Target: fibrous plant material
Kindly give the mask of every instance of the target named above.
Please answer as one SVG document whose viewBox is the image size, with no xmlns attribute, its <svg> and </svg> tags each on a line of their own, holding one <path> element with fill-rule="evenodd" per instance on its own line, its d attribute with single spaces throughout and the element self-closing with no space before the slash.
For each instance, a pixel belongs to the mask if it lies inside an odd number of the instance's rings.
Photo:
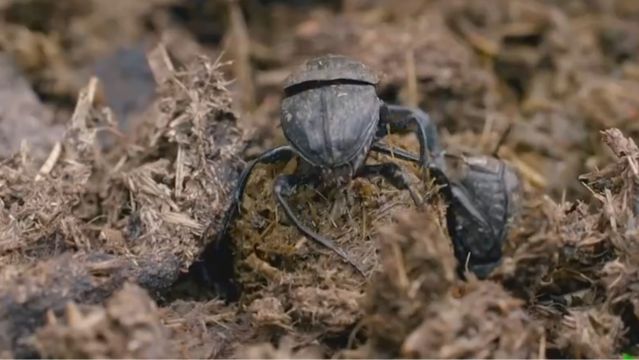
<svg viewBox="0 0 639 360">
<path fill-rule="evenodd" d="M 365 322 L 368 329 L 372 348 L 387 351 L 389 356 L 397 355 L 399 348 L 408 335 L 420 324 L 424 312 L 430 304 L 447 295 L 457 281 L 455 271 L 456 263 L 451 244 L 437 218 L 431 211 L 427 213 L 405 213 L 398 216 L 398 223 L 383 229 L 380 235 L 380 270 L 371 281 L 364 304 L 366 315 Z"/>
<path fill-rule="evenodd" d="M 40 353 L 46 357 L 59 358 L 171 358 L 175 356 L 168 340 L 169 333 L 160 320 L 156 304 L 143 289 L 135 285 L 125 283 L 122 289 L 115 293 L 106 301 L 105 306 L 94 306 L 80 307 L 73 302 L 67 303 L 63 319 L 59 319 L 52 311 L 47 314 L 48 323 L 36 332 L 36 341 Z"/>
<path fill-rule="evenodd" d="M 358 356 L 612 358 L 639 354 L 639 307 L 637 157 L 639 66 L 639 3 L 635 0 L 421 0 L 239 1 L 228 19 L 225 2 L 180 0 L 129 1 L 125 0 L 0 0 L 0 49 L 14 59 L 28 81 L 14 88 L 1 81 L 2 120 L 17 112 L 0 130 L 12 138 L 3 144 L 15 149 L 24 133 L 13 122 L 35 130 L 32 140 L 51 134 L 38 124 L 63 125 L 70 117 L 77 94 L 96 68 L 99 79 L 86 123 L 97 139 L 109 138 L 112 148 L 107 151 L 83 131 L 49 142 L 39 155 L 36 144 L 0 161 L 0 358 L 43 356 L 31 341 L 51 310 L 60 328 L 77 338 L 64 318 L 66 304 L 73 299 L 83 318 L 107 308 L 102 304 L 129 279 L 142 284 L 161 307 L 159 316 L 171 335 L 154 337 L 158 349 L 173 349 L 174 357 L 193 358 L 256 357 L 271 358 Z M 295 164 L 259 167 L 254 176 L 233 233 L 238 278 L 244 287 L 242 299 L 231 305 L 196 292 L 197 299 L 182 299 L 172 289 L 166 298 L 158 295 L 199 252 L 198 233 L 210 222 L 214 232 L 220 214 L 201 204 L 216 204 L 215 193 L 190 192 L 203 177 L 203 163 L 236 174 L 239 159 L 225 163 L 204 151 L 203 160 L 178 167 L 178 141 L 189 163 L 200 140 L 189 132 L 191 113 L 225 117 L 205 99 L 225 86 L 248 101 L 238 124 L 255 149 L 227 152 L 249 160 L 252 153 L 284 143 L 278 123 L 283 81 L 292 68 L 308 58 L 329 53 L 349 55 L 382 72 L 379 96 L 390 103 L 421 106 L 437 124 L 446 151 L 467 156 L 491 155 L 504 129 L 513 127 L 496 154 L 520 170 L 523 189 L 521 219 L 509 229 L 501 263 L 487 281 L 446 281 L 450 253 L 439 252 L 451 246 L 446 229 L 427 228 L 428 216 L 421 214 L 400 223 L 416 235 L 389 225 L 399 209 L 410 208 L 410 198 L 381 181 L 358 181 L 334 192 L 303 188 L 290 201 L 308 226 L 334 239 L 357 258 L 371 278 L 360 278 L 346 265 L 296 232 L 273 200 L 272 181 L 278 173 L 290 173 Z M 115 126 L 123 109 L 141 106 L 145 91 L 134 88 L 139 68 L 121 79 L 103 68 L 119 67 L 161 36 L 180 70 L 170 69 L 162 56 L 151 58 L 162 99 L 135 118 L 142 121 L 134 136 Z M 443 247 L 424 257 L 433 260 L 407 277 L 419 294 L 399 287 L 396 264 L 385 238 L 397 242 L 405 260 L 414 258 L 411 236 L 416 239 L 427 233 Z M 194 52 L 218 55 L 222 50 L 237 65 L 234 83 L 211 81 L 204 66 L 182 67 Z M 417 139 L 391 135 L 388 142 L 416 153 Z M 424 196 L 430 198 L 430 187 L 415 180 Z M 217 182 L 204 181 L 201 189 L 217 189 Z M 227 19 L 240 31 L 233 37 Z M 42 107 L 55 109 L 53 114 L 39 113 Z M 535 328 L 538 323 L 546 329 L 541 337 Z M 67 350 L 79 349 L 74 339 Z M 113 89 L 114 80 L 126 90 Z M 437 205 L 434 214 L 448 210 Z M 102 111 L 106 102 L 114 111 Z"/>
<path fill-rule="evenodd" d="M 314 359 L 325 358 L 320 350 L 315 346 L 310 345 L 297 348 L 295 340 L 285 336 L 278 344 L 277 346 L 266 342 L 247 346 L 241 349 L 235 354 L 235 358 L 244 359 Z"/>
<path fill-rule="evenodd" d="M 241 312 L 238 306 L 230 305 L 219 299 L 215 299 L 207 301 L 176 300 L 160 309 L 160 317 L 163 323 L 170 331 L 168 338 L 170 344 L 166 346 L 174 351 L 176 358 L 227 358 L 243 348 L 242 344 L 256 336 L 258 329 L 252 325 L 245 312 Z"/>
<path fill-rule="evenodd" d="M 500 284 L 490 281 L 479 281 L 471 275 L 467 283 L 457 280 L 455 271 L 456 263 L 450 243 L 432 210 L 428 213 L 416 212 L 399 216 L 398 223 L 385 229 L 381 234 L 382 268 L 372 283 L 367 295 L 365 324 L 370 337 L 368 343 L 353 355 L 366 357 L 391 356 L 430 358 L 484 358 L 505 357 L 526 358 L 537 356 L 544 341 L 541 325 L 533 321 L 523 308 L 524 302 L 511 296 Z"/>
<path fill-rule="evenodd" d="M 401 348 L 401 356 L 417 358 L 531 358 L 544 356 L 545 337 L 540 323 L 533 321 L 523 308 L 523 301 L 513 297 L 505 291 L 500 284 L 488 281 L 472 281 L 463 287 L 460 298 L 449 296 L 429 306 L 423 316 L 423 322 L 405 340 Z"/>
<path fill-rule="evenodd" d="M 622 347 L 630 345 L 635 347 L 638 340 L 636 333 L 639 322 L 639 303 L 636 299 L 639 292 L 639 273 L 637 252 L 639 248 L 637 243 L 639 216 L 639 149 L 633 139 L 625 136 L 619 129 L 613 128 L 601 132 L 603 141 L 614 155 L 614 160 L 601 170 L 582 175 L 580 179 L 592 192 L 596 201 L 601 207 L 598 224 L 607 237 L 610 248 L 610 260 L 603 264 L 598 273 L 599 284 L 605 289 L 605 307 L 581 316 L 582 322 L 589 319 L 600 340 L 594 342 L 582 341 L 589 346 L 579 348 L 585 356 L 607 356 Z M 574 316 L 578 326 L 580 316 Z"/>
<path fill-rule="evenodd" d="M 548 198 L 542 200 L 537 206 L 528 208 L 517 230 L 510 239 L 508 254 L 492 278 L 526 300 L 532 313 L 543 321 L 548 333 L 548 348 L 575 357 L 611 357 L 638 340 L 632 333 L 638 324 L 634 301 L 636 278 L 635 252 L 636 246 L 636 209 L 637 161 L 639 153 L 636 144 L 617 129 L 602 131 L 603 142 L 609 147 L 614 158 L 605 168 L 580 176 L 580 180 L 590 191 L 598 207 L 589 207 L 582 201 L 558 204 Z"/>
<path fill-rule="evenodd" d="M 613 357 L 620 349 L 620 343 L 624 330 L 624 324 L 620 318 L 600 308 L 594 308 L 586 310 L 572 310 L 564 317 L 561 329 L 556 340 L 557 345 L 565 352 L 576 358 L 606 358 Z"/>
<path fill-rule="evenodd" d="M 220 69 L 221 64 L 200 58 L 184 70 L 174 70 L 166 55 L 157 60 L 152 56 L 151 63 L 155 65 L 154 69 L 159 88 L 159 97 L 134 143 L 106 151 L 97 145 L 97 133 L 105 129 L 118 134 L 107 108 L 100 108 L 94 102 L 99 83 L 94 78 L 82 92 L 60 148 L 55 148 L 43 166 L 31 160 L 25 151 L 0 163 L 0 203 L 1 245 L 0 298 L 3 304 L 0 316 L 0 326 L 6 330 L 1 338 L 3 348 L 13 349 L 18 357 L 34 351 L 22 338 L 43 321 L 46 310 L 60 310 L 68 300 L 79 304 L 102 301 L 126 280 L 135 281 L 156 296 L 170 287 L 180 274 L 185 271 L 204 248 L 200 236 L 207 225 L 216 226 L 215 219 L 226 208 L 230 187 L 236 176 L 237 155 L 244 146 Z M 165 54 L 161 50 L 153 54 Z"/>
</svg>

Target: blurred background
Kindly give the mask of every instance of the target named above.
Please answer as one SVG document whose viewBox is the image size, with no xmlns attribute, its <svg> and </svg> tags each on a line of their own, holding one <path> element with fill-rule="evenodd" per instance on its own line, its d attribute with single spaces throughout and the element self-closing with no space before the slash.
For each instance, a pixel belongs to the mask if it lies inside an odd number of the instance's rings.
<svg viewBox="0 0 639 360">
<path fill-rule="evenodd" d="M 600 130 L 615 126 L 634 138 L 639 132 L 639 0 L 404 0 L 400 1 L 380 0 L 145 0 L 0 0 L 0 158 L 18 150 L 22 138 L 45 155 L 53 141 L 60 136 L 71 114 L 80 88 L 93 76 L 100 78 L 100 100 L 111 107 L 124 135 L 135 130 L 135 124 L 152 100 L 155 88 L 145 55 L 158 42 L 163 41 L 177 65 L 201 54 L 223 62 L 231 61 L 225 68 L 246 135 L 255 140 L 245 154 L 249 156 L 283 141 L 278 124 L 281 83 L 291 69 L 311 56 L 334 52 L 355 57 L 381 72 L 380 94 L 385 101 L 421 107 L 438 123 L 443 142 L 453 151 L 477 154 L 494 152 L 499 139 L 508 133 L 497 154 L 514 163 L 531 185 L 556 197 L 573 197 L 583 190 L 575 180 L 578 175 L 601 166 L 608 160 L 600 145 Z"/>
</svg>

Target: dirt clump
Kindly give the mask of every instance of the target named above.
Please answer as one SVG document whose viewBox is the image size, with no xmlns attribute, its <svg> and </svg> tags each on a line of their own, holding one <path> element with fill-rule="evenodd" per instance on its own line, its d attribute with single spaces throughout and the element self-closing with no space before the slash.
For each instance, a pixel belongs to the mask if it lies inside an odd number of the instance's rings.
<svg viewBox="0 0 639 360">
<path fill-rule="evenodd" d="M 370 329 L 373 346 L 388 347 L 396 351 L 404 340 L 422 321 L 422 314 L 429 305 L 445 296 L 457 282 L 455 271 L 456 262 L 443 228 L 436 217 L 428 213 L 415 213 L 410 215 L 405 214 L 398 218 L 398 224 L 388 228 L 380 235 L 380 261 L 382 269 L 371 283 L 365 308 L 368 315 L 366 321 Z"/>
<path fill-rule="evenodd" d="M 318 350 L 316 346 L 308 346 L 297 348 L 294 339 L 284 337 L 276 347 L 270 343 L 264 343 L 247 346 L 236 354 L 235 358 L 252 359 L 299 359 L 322 358 L 322 352 Z"/>
<path fill-rule="evenodd" d="M 429 307 L 424 317 L 423 323 L 406 338 L 401 348 L 401 355 L 416 358 L 463 358 L 467 357 L 478 358 L 533 358 L 543 351 L 543 332 L 540 324 L 535 322 L 522 307 L 524 302 L 509 295 L 498 283 L 488 282 L 472 282 L 462 290 L 462 298 L 449 297 Z"/>
<path fill-rule="evenodd" d="M 69 358 L 163 358 L 172 357 L 172 349 L 168 347 L 168 331 L 162 324 L 158 315 L 158 310 L 155 303 L 142 288 L 127 283 L 107 300 L 104 307 L 99 306 L 81 309 L 73 301 L 67 304 L 64 315 L 64 319 L 58 319 L 52 312 L 48 313 L 48 323 L 37 331 L 36 340 L 39 351 L 46 357 Z"/>
<path fill-rule="evenodd" d="M 167 305 L 162 306 L 159 311 L 162 322 L 170 331 L 168 338 L 168 348 L 172 350 L 177 357 L 184 358 L 228 358 L 243 348 L 242 344 L 249 341 L 255 337 L 256 331 L 245 312 L 240 311 L 236 305 L 230 305 L 219 299 L 207 300 L 209 301 L 176 300 Z"/>
<path fill-rule="evenodd" d="M 617 352 L 621 345 L 619 342 L 622 338 L 624 330 L 624 324 L 620 318 L 597 308 L 585 310 L 572 310 L 564 318 L 562 326 L 562 332 L 558 333 L 557 344 L 568 353 L 573 354 L 577 358 L 595 358 L 608 357 Z"/>
<path fill-rule="evenodd" d="M 431 213 L 414 212 L 400 216 L 397 224 L 385 229 L 382 240 L 382 268 L 367 293 L 365 325 L 369 335 L 369 342 L 360 349 L 348 354 L 365 357 L 414 357 L 457 358 L 530 357 L 538 354 L 543 332 L 540 326 L 523 309 L 524 302 L 511 296 L 497 283 L 490 281 L 478 281 L 473 276 L 467 284 L 457 279 L 455 258 L 438 219 Z"/>
<path fill-rule="evenodd" d="M 119 134 L 108 109 L 94 105 L 98 82 L 94 80 L 83 90 L 64 138 L 51 152 L 43 166 L 31 159 L 26 152 L 16 154 L 2 163 L 0 200 L 2 204 L 2 276 L 4 280 L 0 290 L 5 309 L 22 308 L 21 312 L 6 311 L 0 320 L 9 331 L 4 337 L 4 347 L 18 349 L 17 356 L 31 350 L 22 347 L 23 321 L 28 318 L 32 328 L 43 320 L 47 308 L 58 309 L 68 301 L 81 303 L 102 301 L 126 280 L 135 281 L 156 296 L 170 288 L 180 274 L 186 271 L 205 247 L 200 238 L 203 231 L 226 206 L 230 183 L 234 181 L 236 156 L 242 148 L 241 132 L 235 125 L 236 117 L 229 107 L 230 100 L 217 64 L 199 58 L 187 71 L 177 72 L 167 63 L 155 62 L 155 73 L 160 85 L 157 105 L 134 143 L 104 153 L 96 143 L 96 135 L 105 128 Z M 168 57 L 160 55 L 161 61 L 168 61 Z"/>
</svg>

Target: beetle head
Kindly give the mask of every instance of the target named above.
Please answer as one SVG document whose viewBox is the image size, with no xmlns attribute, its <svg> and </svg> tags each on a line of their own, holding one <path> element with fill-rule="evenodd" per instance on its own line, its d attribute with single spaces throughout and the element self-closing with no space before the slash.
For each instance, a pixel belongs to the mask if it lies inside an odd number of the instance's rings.
<svg viewBox="0 0 639 360">
<path fill-rule="evenodd" d="M 310 59 L 295 70 L 287 77 L 284 83 L 284 90 L 288 93 L 293 92 L 301 87 L 303 88 L 315 85 L 322 85 L 326 83 L 358 83 L 376 85 L 379 80 L 376 74 L 363 63 L 354 59 L 341 55 L 329 54 Z"/>
</svg>

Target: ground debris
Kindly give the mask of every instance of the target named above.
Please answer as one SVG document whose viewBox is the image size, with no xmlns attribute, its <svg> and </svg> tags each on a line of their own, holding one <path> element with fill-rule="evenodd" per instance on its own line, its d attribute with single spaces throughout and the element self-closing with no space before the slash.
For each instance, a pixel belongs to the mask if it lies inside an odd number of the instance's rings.
<svg viewBox="0 0 639 360">
<path fill-rule="evenodd" d="M 621 158 L 625 156 L 628 156 L 636 158 L 639 154 L 639 149 L 633 140 L 629 138 L 626 138 L 620 130 L 615 128 L 614 128 L 603 131 L 602 130 L 603 140 L 611 149 L 618 158 Z"/>
<path fill-rule="evenodd" d="M 236 117 L 230 108 L 230 99 L 219 64 L 200 58 L 186 68 L 170 73 L 167 81 L 158 85 L 159 97 L 132 143 L 107 149 L 97 146 L 97 135 L 105 129 L 118 132 L 108 108 L 98 107 L 95 98 L 100 84 L 94 77 L 80 93 L 74 113 L 63 139 L 43 166 L 24 151 L 2 162 L 0 178 L 0 234 L 7 235 L 0 238 L 0 276 L 8 280 L 0 286 L 0 295 L 6 308 L 34 302 L 24 313 L 5 312 L 0 321 L 9 330 L 2 339 L 6 348 L 13 349 L 18 357 L 33 350 L 22 340 L 41 320 L 46 309 L 61 307 L 60 302 L 73 301 L 79 304 L 101 301 L 127 279 L 138 284 L 155 296 L 169 288 L 181 272 L 185 271 L 204 248 L 200 236 L 207 225 L 227 207 L 229 189 L 236 176 L 236 157 L 242 148 L 241 134 L 235 125 Z M 21 282 L 29 290 L 18 297 L 12 290 L 14 281 Z M 25 318 L 33 319 L 33 326 L 22 323 Z M 66 267 L 59 266 L 69 260 Z"/>
<path fill-rule="evenodd" d="M 175 351 L 178 358 L 227 358 L 237 351 L 239 346 L 255 336 L 255 330 L 245 315 L 238 310 L 237 306 L 227 305 L 222 301 L 215 299 L 206 301 L 176 300 L 160 309 L 160 316 L 164 325 L 170 330 L 169 341 L 169 347 Z"/>
<path fill-rule="evenodd" d="M 53 113 L 50 108 L 41 103 L 24 76 L 15 63 L 7 54 L 3 53 L 0 56 L 0 103 L 2 110 L 0 117 L 0 158 L 6 158 L 19 151 L 22 141 L 26 141 L 31 151 L 31 156 L 41 159 L 45 158 L 54 143 L 62 138 L 63 128 L 53 123 Z"/>
<path fill-rule="evenodd" d="M 465 47 L 446 25 L 444 20 L 437 12 L 425 12 L 414 19 L 401 22 L 401 26 L 382 24 L 368 24 L 359 29 L 357 47 L 346 46 L 344 52 L 358 56 L 383 75 L 380 92 L 397 90 L 397 97 L 391 100 L 428 109 L 430 116 L 443 128 L 455 130 L 464 129 L 480 130 L 482 125 L 472 115 L 483 112 L 489 104 L 490 99 L 483 95 L 492 85 L 490 76 L 478 67 L 471 51 Z"/>
<path fill-rule="evenodd" d="M 605 236 L 597 228 L 599 214 L 591 214 L 584 203 L 568 203 L 558 204 L 547 198 L 536 205 L 525 209 L 521 221 L 510 236 L 502 263 L 490 277 L 501 282 L 512 291 L 527 299 L 533 299 L 541 292 L 561 286 L 573 281 L 580 286 L 589 286 L 594 284 L 587 279 L 595 278 L 602 265 L 600 261 L 609 249 Z M 567 293 L 575 289 L 567 286 Z"/>
<path fill-rule="evenodd" d="M 256 327 L 257 326 L 273 326 L 286 327 L 290 326 L 291 320 L 291 316 L 285 312 L 283 305 L 279 299 L 274 297 L 265 297 L 263 298 L 254 300 L 249 306 L 248 310 L 252 315 L 252 319 Z"/>
<path fill-rule="evenodd" d="M 143 289 L 126 282 L 122 288 L 106 301 L 105 306 L 78 306 L 74 301 L 67 304 L 63 319 L 58 319 L 52 311 L 48 313 L 48 323 L 36 332 L 37 347 L 43 356 L 57 358 L 170 358 L 174 356 L 168 342 L 168 331 L 160 322 L 157 307 L 154 302 Z"/>
<path fill-rule="evenodd" d="M 8 1 L 7 6 L 0 9 L 0 16 L 3 20 L 3 31 L 0 37 L 0 48 L 13 56 L 28 75 L 37 92 L 53 98 L 72 101 L 84 83 L 92 74 L 96 63 L 103 62 L 104 58 L 124 48 L 142 45 L 148 47 L 152 40 L 148 25 L 154 22 L 153 15 L 159 10 L 176 2 L 175 0 L 152 0 L 141 3 L 134 3 L 118 0 L 108 4 L 98 0 L 70 0 L 63 3 L 53 0 L 28 0 L 24 1 Z"/>
<path fill-rule="evenodd" d="M 24 80 L 6 88 L 0 131 L 11 151 L 0 155 L 0 357 L 43 357 L 36 345 L 36 330 L 48 329 L 57 343 L 39 335 L 44 350 L 59 350 L 60 357 L 122 337 L 88 340 L 62 316 L 71 301 L 84 322 L 102 313 L 109 332 L 128 334 L 129 328 L 114 328 L 105 302 L 127 282 L 138 284 L 159 304 L 159 314 L 136 302 L 150 316 L 148 356 L 163 357 L 152 350 L 165 349 L 173 358 L 364 358 L 379 357 L 614 358 L 639 354 L 639 212 L 637 139 L 639 106 L 639 3 L 635 0 L 416 0 L 236 1 L 150 0 L 145 2 L 89 0 L 0 0 L 0 51 L 14 61 Z M 214 233 L 239 168 L 257 152 L 286 142 L 278 127 L 282 82 L 292 68 L 310 57 L 329 53 L 350 55 L 381 72 L 380 97 L 387 102 L 421 107 L 437 124 L 446 152 L 471 157 L 493 155 L 512 164 L 522 176 L 521 215 L 509 230 L 501 264 L 486 281 L 459 281 L 443 215 L 447 210 L 435 200 L 426 211 L 400 215 L 413 207 L 407 194 L 390 187 L 384 179 L 358 180 L 337 190 L 298 188 L 290 201 L 303 223 L 332 239 L 369 273 L 362 278 L 336 256 L 303 236 L 288 221 L 272 196 L 274 175 L 291 171 L 298 163 L 259 166 L 249 185 L 233 233 L 237 279 L 243 292 L 237 304 L 210 298 L 212 292 L 177 278 L 203 249 L 201 234 L 208 225 Z M 413 165 L 395 160 L 408 171 L 424 199 L 433 200 L 434 189 Z M 415 136 L 389 135 L 388 144 L 416 153 L 419 144 Z M 112 354 L 138 358 L 119 343 L 98 348 Z M 9 65 L 5 69 L 8 80 L 20 77 Z M 56 325 L 44 325 L 49 313 L 56 315 Z M 158 317 L 168 332 L 155 332 Z M 220 60 L 192 59 L 196 53 Z M 29 146 L 18 146 L 28 132 Z M 387 157 L 370 155 L 371 163 Z M 160 40 L 166 45 L 148 52 Z"/>
<path fill-rule="evenodd" d="M 613 309 L 617 309 L 624 311 L 623 305 L 629 304 L 632 311 L 629 315 L 635 319 L 639 319 L 639 302 L 638 298 L 639 290 L 639 268 L 635 259 L 628 257 L 623 257 L 607 263 L 602 271 L 602 281 L 606 287 L 608 300 Z M 636 257 L 636 251 L 631 254 Z"/>
<path fill-rule="evenodd" d="M 472 276 L 467 284 L 456 279 L 455 269 L 456 265 L 449 240 L 433 215 L 425 212 L 399 216 L 397 225 L 385 229 L 381 234 L 382 248 L 382 268 L 371 284 L 368 294 L 365 323 L 369 334 L 369 343 L 349 355 L 368 357 L 389 356 L 428 358 L 457 358 L 526 357 L 537 356 L 543 333 L 539 324 L 534 322 L 523 309 L 523 301 L 513 298 L 498 283 L 477 280 Z"/>
<path fill-rule="evenodd" d="M 636 144 L 615 128 L 602 131 L 602 138 L 615 158 L 605 168 L 581 175 L 579 179 L 591 192 L 597 206 L 592 208 L 582 201 L 558 203 L 546 198 L 534 208 L 529 208 L 517 232 L 513 234 L 503 263 L 492 277 L 532 305 L 531 312 L 543 320 L 550 334 L 548 348 L 576 357 L 610 357 L 622 350 L 623 346 L 636 343 L 637 339 L 628 329 L 635 329 L 638 324 L 635 299 L 637 292 L 636 219 L 634 201 L 636 197 L 637 177 L 635 171 L 638 153 Z"/>
<path fill-rule="evenodd" d="M 602 170 L 584 174 L 579 177 L 580 181 L 591 190 L 596 201 L 601 204 L 603 208 L 601 212 L 602 222 L 606 222 L 606 227 L 610 229 L 611 240 L 617 251 L 617 255 L 635 258 L 633 254 L 636 248 L 635 239 L 638 230 L 639 210 L 639 149 L 633 140 L 625 137 L 619 129 L 613 128 L 602 132 L 603 141 L 617 158 Z"/>
<path fill-rule="evenodd" d="M 300 287 L 292 291 L 292 301 L 296 302 L 296 307 L 292 311 L 296 321 L 312 326 L 321 323 L 325 327 L 327 331 L 344 329 L 353 324 L 360 318 L 360 307 L 358 302 L 361 298 L 362 294 L 354 290 L 349 290 L 336 288 L 332 289 L 321 289 L 313 287 Z"/>
<path fill-rule="evenodd" d="M 488 281 L 479 282 L 472 281 L 462 290 L 463 296 L 459 299 L 449 296 L 429 306 L 423 317 L 423 323 L 408 336 L 402 345 L 401 350 L 402 357 L 421 358 L 532 358 L 543 355 L 543 341 L 545 341 L 541 324 L 532 320 L 522 307 L 523 302 L 510 296 L 499 284 Z"/>
<path fill-rule="evenodd" d="M 563 319 L 561 328 L 557 333 L 556 343 L 561 349 L 575 358 L 610 358 L 615 356 L 620 350 L 620 344 L 624 331 L 624 326 L 622 320 L 618 317 L 609 313 L 605 310 L 598 308 L 593 308 L 586 310 L 572 310 Z"/>
<path fill-rule="evenodd" d="M 367 291 L 367 296 L 364 300 L 365 322 L 373 350 L 379 348 L 383 355 L 387 350 L 389 356 L 396 355 L 405 339 L 421 322 L 423 313 L 430 304 L 447 295 L 457 280 L 455 272 L 456 261 L 452 251 L 452 246 L 437 218 L 430 213 L 415 212 L 397 215 L 397 224 L 384 228 L 380 234 L 380 255 L 381 271 L 375 274 Z"/>
<path fill-rule="evenodd" d="M 323 355 L 321 350 L 316 346 L 297 346 L 295 340 L 289 337 L 285 337 L 280 340 L 278 347 L 270 343 L 264 343 L 249 345 L 240 350 L 235 354 L 234 358 L 245 359 L 315 359 L 326 358 Z"/>
</svg>

